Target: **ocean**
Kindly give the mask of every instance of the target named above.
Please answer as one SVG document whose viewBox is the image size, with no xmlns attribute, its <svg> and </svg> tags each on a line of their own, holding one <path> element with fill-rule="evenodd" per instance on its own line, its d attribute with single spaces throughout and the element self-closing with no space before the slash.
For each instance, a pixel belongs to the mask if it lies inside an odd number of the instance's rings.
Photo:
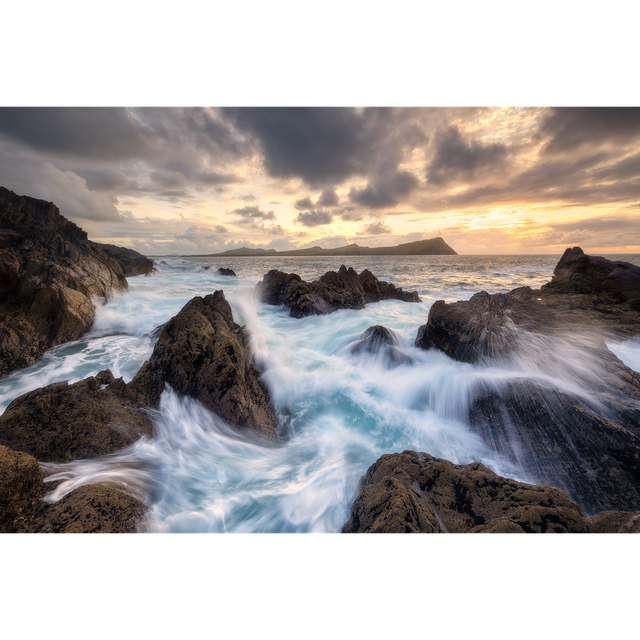
<svg viewBox="0 0 640 640">
<path fill-rule="evenodd" d="M 479 291 L 506 292 L 524 285 L 536 288 L 549 281 L 560 255 L 513 256 L 437 256 L 241 258 L 155 257 L 156 272 L 129 279 L 129 291 L 98 307 L 94 327 L 80 340 L 50 349 L 38 363 L 0 379 L 0 413 L 20 394 L 59 381 L 74 382 L 108 368 L 128 383 L 152 352 L 154 343 L 149 333 L 176 314 L 192 297 L 223 289 L 237 323 L 249 327 L 254 355 L 276 408 L 287 429 L 287 438 L 273 446 L 264 446 L 249 435 L 241 436 L 192 398 L 182 397 L 167 387 L 158 411 L 153 412 L 155 435 L 112 455 L 60 465 L 42 464 L 50 481 L 63 480 L 48 498 L 56 501 L 80 485 L 101 481 L 119 482 L 151 506 L 146 530 L 154 532 L 338 532 L 348 517 L 361 475 L 382 455 L 411 449 L 462 464 L 478 460 L 502 476 L 532 482 L 522 470 L 490 449 L 467 425 L 468 408 L 478 388 L 496 385 L 514 377 L 541 376 L 559 388 L 579 389 L 581 381 L 571 379 L 571 368 L 543 371 L 534 358 L 519 360 L 513 368 L 459 363 L 436 351 L 424 351 L 413 346 L 418 327 L 426 322 L 430 306 L 437 300 L 466 300 Z M 392 300 L 368 305 L 365 310 L 344 310 L 325 316 L 290 319 L 288 310 L 262 304 L 254 297 L 254 287 L 271 268 L 295 273 L 310 281 L 342 265 L 372 271 L 378 278 L 419 294 L 423 302 L 416 304 Z M 371 325 L 383 325 L 391 331 L 412 363 L 393 368 L 378 356 L 351 353 L 349 346 Z M 630 367 L 640 372 L 640 340 L 607 341 L 609 348 Z M 640 264 L 639 255 L 609 255 L 610 259 Z M 234 269 L 238 278 L 216 275 L 219 266 Z M 566 353 L 568 358 L 586 355 Z"/>
</svg>

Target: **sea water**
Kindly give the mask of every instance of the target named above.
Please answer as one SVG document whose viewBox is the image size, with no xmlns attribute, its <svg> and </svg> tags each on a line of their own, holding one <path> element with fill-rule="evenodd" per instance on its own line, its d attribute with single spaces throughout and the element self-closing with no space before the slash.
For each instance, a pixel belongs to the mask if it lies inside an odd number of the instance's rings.
<svg viewBox="0 0 640 640">
<path fill-rule="evenodd" d="M 426 322 L 432 302 L 465 300 L 480 291 L 505 292 L 526 285 L 537 288 L 550 280 L 559 256 L 445 256 L 238 258 L 156 257 L 154 273 L 129 279 L 129 291 L 98 307 L 94 327 L 80 340 L 50 349 L 38 363 L 0 379 L 0 412 L 18 395 L 58 381 L 74 382 L 108 368 L 128 383 L 153 351 L 152 331 L 175 315 L 192 297 L 223 289 L 237 322 L 250 330 L 252 349 L 287 437 L 268 447 L 248 433 L 240 434 L 193 399 L 165 389 L 159 409 L 151 412 L 155 433 L 112 455 L 60 465 L 42 464 L 48 481 L 59 481 L 46 499 L 55 502 L 80 485 L 111 480 L 145 501 L 151 509 L 144 528 L 160 532 L 337 532 L 346 521 L 362 475 L 381 455 L 411 449 L 462 464 L 478 460 L 502 476 L 524 481 L 535 480 L 487 446 L 467 425 L 468 410 L 477 389 L 498 386 L 516 377 L 535 378 L 598 402 L 578 368 L 559 364 L 589 361 L 589 340 L 572 335 L 554 345 L 557 358 L 539 356 L 550 348 L 538 344 L 511 361 L 490 366 L 460 363 L 435 350 L 424 351 L 413 346 L 418 327 Z M 309 281 L 343 265 L 372 271 L 378 278 L 419 294 L 423 302 L 416 304 L 391 300 L 372 304 L 361 310 L 341 310 L 330 315 L 293 319 L 287 310 L 258 302 L 254 287 L 271 268 L 294 273 Z M 371 325 L 387 326 L 412 363 L 394 366 L 381 355 L 353 354 L 350 346 Z M 608 347 L 629 366 L 640 371 L 640 340 L 607 340 Z M 220 265 L 235 270 L 239 277 L 224 277 L 215 272 Z M 639 264 L 639 256 L 608 256 Z"/>
</svg>

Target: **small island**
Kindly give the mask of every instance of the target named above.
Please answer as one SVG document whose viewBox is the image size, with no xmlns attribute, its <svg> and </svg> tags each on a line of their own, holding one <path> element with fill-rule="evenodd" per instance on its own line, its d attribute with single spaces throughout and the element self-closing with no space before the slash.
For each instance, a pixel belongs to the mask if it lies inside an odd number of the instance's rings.
<svg viewBox="0 0 640 640">
<path fill-rule="evenodd" d="M 305 249 L 282 251 L 259 249 L 242 248 L 230 250 L 222 253 L 210 254 L 206 257 L 223 257 L 275 256 L 279 257 L 286 256 L 370 256 L 407 255 L 459 255 L 440 237 L 432 238 L 390 247 L 362 247 L 356 244 L 352 244 L 342 247 L 331 249 L 324 249 L 318 246 Z"/>
</svg>

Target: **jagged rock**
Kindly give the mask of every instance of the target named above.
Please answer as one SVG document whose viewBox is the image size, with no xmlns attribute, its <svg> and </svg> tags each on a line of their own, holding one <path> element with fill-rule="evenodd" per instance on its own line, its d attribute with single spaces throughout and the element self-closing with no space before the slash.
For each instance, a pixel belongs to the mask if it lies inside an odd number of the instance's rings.
<svg viewBox="0 0 640 640">
<path fill-rule="evenodd" d="M 298 318 L 314 315 L 321 315 L 331 313 L 340 309 L 363 309 L 366 303 L 389 299 L 395 299 L 411 302 L 421 302 L 417 292 L 406 292 L 390 283 L 379 281 L 371 272 L 365 269 L 359 276 L 351 266 L 348 270 L 343 264 L 338 272 L 330 271 L 326 273 L 318 280 L 306 283 L 296 274 L 289 274 L 276 270 L 270 270 L 256 287 L 260 300 L 265 303 L 275 305 L 282 304 L 290 309 L 290 316 Z"/>
<path fill-rule="evenodd" d="M 443 301 L 438 301 L 433 304 L 429 312 L 427 323 L 418 329 L 415 345 L 424 349 L 437 348 L 456 360 L 464 362 L 474 363 L 485 357 L 500 358 L 510 354 L 516 349 L 522 330 L 530 332 L 547 332 L 556 315 L 539 301 L 519 298 L 511 293 L 490 295 L 483 291 L 472 296 L 470 300 L 447 304 Z"/>
<path fill-rule="evenodd" d="M 126 398 L 126 386 L 122 379 L 115 379 L 109 369 L 71 385 L 66 382 L 59 382 L 27 393 L 13 400 L 0 419 L 0 444 L 12 449 L 26 452 L 43 462 L 64 462 L 72 460 L 91 458 L 113 452 L 134 442 L 144 435 L 151 437 L 153 431 L 152 422 L 147 412 Z"/>
<path fill-rule="evenodd" d="M 456 360 L 473 363 L 485 358 L 503 358 L 517 351 L 524 335 L 534 333 L 545 335 L 560 331 L 574 332 L 579 327 L 604 331 L 622 336 L 640 335 L 640 268 L 629 263 L 609 261 L 605 258 L 586 256 L 580 247 L 566 250 L 555 269 L 552 281 L 536 291 L 528 287 L 520 287 L 506 294 L 499 293 L 491 295 L 484 291 L 474 295 L 469 300 L 446 304 L 443 300 L 435 302 L 430 309 L 427 322 L 419 328 L 415 342 L 416 346 L 426 349 L 437 348 Z"/>
<path fill-rule="evenodd" d="M 127 387 L 128 396 L 139 403 L 157 407 L 166 382 L 176 391 L 197 398 L 207 408 L 235 426 L 250 429 L 269 439 L 275 439 L 277 419 L 265 389 L 258 380 L 259 374 L 250 356 L 247 337 L 242 329 L 236 330 L 230 307 L 221 290 L 211 295 L 194 298 L 173 318 L 165 324 L 151 357 Z"/>
<path fill-rule="evenodd" d="M 595 520 L 587 518 L 582 508 L 559 488 L 542 485 L 531 485 L 500 477 L 485 466 L 477 462 L 461 466 L 420 452 L 405 451 L 399 454 L 384 455 L 368 469 L 358 488 L 359 494 L 352 505 L 351 516 L 341 530 L 345 533 L 403 533 L 522 532 L 612 532 L 636 527 L 637 512 L 604 517 Z"/>
<path fill-rule="evenodd" d="M 415 345 L 424 348 L 435 347 L 456 360 L 473 363 L 485 360 L 514 371 L 514 380 L 505 382 L 500 389 L 479 388 L 469 410 L 469 424 L 491 448 L 512 461 L 538 481 L 559 486 L 591 512 L 607 509 L 640 509 L 640 374 L 629 369 L 607 349 L 604 338 L 614 331 L 628 335 L 640 331 L 640 319 L 629 303 L 613 302 L 600 284 L 614 263 L 600 258 L 590 259 L 577 248 L 565 253 L 556 270 L 555 282 L 536 291 L 524 286 L 507 294 L 478 293 L 467 301 L 450 304 L 439 301 L 432 306 L 427 323 L 419 328 Z M 533 379 L 518 379 L 523 361 L 526 375 L 536 370 L 545 376 L 570 379 L 596 398 L 601 405 Z"/>
<path fill-rule="evenodd" d="M 152 272 L 153 268 L 153 261 L 145 256 L 136 251 L 131 249 L 110 244 L 96 243 L 101 249 L 121 261 L 125 269 L 127 278 L 140 275 L 146 275 Z"/>
<path fill-rule="evenodd" d="M 357 355 L 365 353 L 375 355 L 381 355 L 386 362 L 393 367 L 405 364 L 410 365 L 413 361 L 397 347 L 397 341 L 388 329 L 378 324 L 367 329 L 350 348 L 352 354 Z"/>
<path fill-rule="evenodd" d="M 621 301 L 633 299 L 640 299 L 640 267 L 621 261 L 612 261 L 602 257 L 586 255 L 580 247 L 567 248 L 554 271 L 554 275 L 550 283 L 543 285 L 542 289 L 585 294 L 597 294 L 606 293 Z"/>
<path fill-rule="evenodd" d="M 126 290 L 128 286 L 122 264 L 88 239 L 85 232 L 62 216 L 53 203 L 18 195 L 0 186 L 0 377 L 13 370 L 33 365 L 48 348 L 81 337 L 92 325 L 95 313 L 92 299 L 105 299 L 116 291 Z"/>
<path fill-rule="evenodd" d="M 230 269 L 222 267 L 217 269 L 216 273 L 220 275 L 227 276 L 236 276 L 236 273 L 231 269 Z"/>
</svg>

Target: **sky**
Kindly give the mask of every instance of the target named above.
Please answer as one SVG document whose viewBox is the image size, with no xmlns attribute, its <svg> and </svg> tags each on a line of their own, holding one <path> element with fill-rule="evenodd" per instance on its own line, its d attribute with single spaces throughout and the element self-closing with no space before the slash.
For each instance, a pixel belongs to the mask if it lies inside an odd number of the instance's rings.
<svg viewBox="0 0 640 640">
<path fill-rule="evenodd" d="M 400 107 L 257 107 L 239 108 L 1 107 L 0 112 L 0 185 L 17 193 L 55 202 L 62 214 L 86 230 L 92 240 L 130 247 L 146 255 L 205 254 L 241 247 L 283 250 L 316 246 L 332 248 L 353 243 L 363 246 L 387 246 L 440 236 L 460 254 L 558 254 L 577 244 L 590 253 L 640 253 L 640 109 L 629 107 L 494 108 Z"/>
</svg>

